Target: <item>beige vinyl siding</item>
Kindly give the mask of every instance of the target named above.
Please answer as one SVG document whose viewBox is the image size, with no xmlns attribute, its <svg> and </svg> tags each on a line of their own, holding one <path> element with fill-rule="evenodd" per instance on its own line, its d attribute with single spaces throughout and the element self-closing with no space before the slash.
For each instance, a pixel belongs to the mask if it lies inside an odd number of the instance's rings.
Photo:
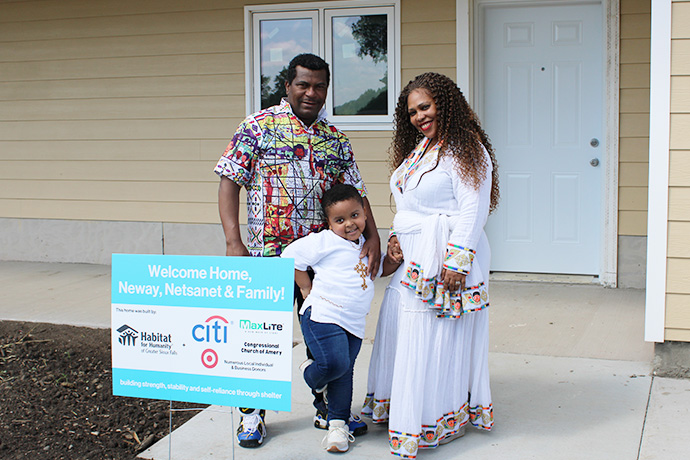
<svg viewBox="0 0 690 460">
<path fill-rule="evenodd" d="M 452 0 L 425 1 L 411 0 L 402 0 L 402 10 L 401 14 L 402 28 L 402 70 L 401 83 L 403 87 L 416 76 L 425 72 L 432 71 L 444 74 L 455 80 L 457 76 L 456 65 L 456 24 L 454 19 L 456 15 L 456 2 Z M 466 92 L 466 88 L 460 88 Z"/>
<path fill-rule="evenodd" d="M 0 2 L 0 217 L 198 223 L 219 222 L 216 202 L 217 179 L 211 170 L 245 113 L 244 5 L 249 2 L 221 0 L 125 0 L 118 2 L 79 0 L 47 0 L 32 2 Z M 454 0 L 426 3 L 402 1 L 402 85 L 419 73 L 432 69 L 455 77 L 455 20 Z M 388 185 L 389 169 L 386 163 L 391 131 L 348 132 L 366 184 L 378 227 L 389 227 L 393 216 Z M 250 4 L 293 3 L 261 0 Z"/>
<path fill-rule="evenodd" d="M 665 336 L 666 340 L 690 342 L 690 135 L 690 57 L 690 2 L 674 2 L 672 8 L 672 37 L 671 92 L 671 114 L 668 237 Z"/>
<path fill-rule="evenodd" d="M 388 148 L 391 142 L 391 131 L 360 131 L 356 132 L 348 131 L 347 134 L 352 144 L 360 171 L 368 192 L 368 198 L 372 207 L 377 227 L 382 228 L 390 227 L 394 213 L 389 204 L 390 191 L 388 183 L 390 172 L 386 161 Z"/>
<path fill-rule="evenodd" d="M 620 143 L 619 168 L 619 235 L 634 236 L 647 236 L 647 215 L 649 127 L 649 80 L 651 5 L 650 0 L 620 0 L 620 125 L 619 139 Z"/>
<path fill-rule="evenodd" d="M 0 11 L 0 217 L 95 220 L 183 222 L 201 223 L 218 221 L 216 199 L 217 179 L 210 171 L 244 113 L 243 4 L 218 0 L 182 1 L 125 1 L 48 0 L 37 2 L 2 2 Z"/>
<path fill-rule="evenodd" d="M 442 73 L 456 80 L 456 20 L 447 20 L 455 17 L 455 0 L 443 0 L 432 2 L 421 2 L 414 0 L 401 0 L 401 83 L 402 87 L 419 74 L 430 71 Z M 386 161 L 391 141 L 392 132 L 362 132 L 356 133 L 348 132 L 364 179 L 369 191 L 378 228 L 385 228 L 391 225 L 394 212 L 389 186 L 390 169 Z"/>
</svg>

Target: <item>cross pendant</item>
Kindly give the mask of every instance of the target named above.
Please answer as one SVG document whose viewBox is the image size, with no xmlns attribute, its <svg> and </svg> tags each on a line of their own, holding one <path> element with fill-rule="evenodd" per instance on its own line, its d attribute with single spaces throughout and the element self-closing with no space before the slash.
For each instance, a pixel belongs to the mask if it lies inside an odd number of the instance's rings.
<svg viewBox="0 0 690 460">
<path fill-rule="evenodd" d="M 364 291 L 367 288 L 366 279 L 367 266 L 363 264 L 364 263 L 360 260 L 358 264 L 354 267 L 354 269 L 361 277 L 363 281 L 361 286 Z"/>
</svg>

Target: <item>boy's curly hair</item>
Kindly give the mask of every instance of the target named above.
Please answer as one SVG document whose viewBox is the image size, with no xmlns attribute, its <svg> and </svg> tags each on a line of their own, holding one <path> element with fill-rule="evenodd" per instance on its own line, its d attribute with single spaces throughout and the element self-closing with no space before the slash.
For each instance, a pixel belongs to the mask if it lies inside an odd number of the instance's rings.
<svg viewBox="0 0 690 460">
<path fill-rule="evenodd" d="M 457 172 L 463 181 L 477 189 L 485 178 L 488 166 L 482 147 L 488 151 L 493 168 L 490 207 L 490 213 L 497 207 L 499 199 L 499 190 L 498 167 L 493 148 L 488 137 L 481 127 L 478 119 L 458 87 L 448 76 L 430 72 L 418 76 L 407 84 L 400 94 L 394 116 L 394 126 L 395 130 L 389 158 L 390 166 L 395 170 L 414 149 L 424 136 L 412 125 L 408 111 L 407 97 L 414 90 L 419 89 L 427 91 L 433 99 L 437 108 L 438 138 L 441 143 L 439 159 L 443 156 L 453 157 Z"/>
<path fill-rule="evenodd" d="M 353 185 L 341 183 L 337 183 L 324 192 L 321 201 L 322 210 L 327 222 L 328 218 L 328 209 L 337 203 L 351 199 L 357 201 L 362 206 L 364 206 L 363 199 L 357 189 Z"/>
</svg>

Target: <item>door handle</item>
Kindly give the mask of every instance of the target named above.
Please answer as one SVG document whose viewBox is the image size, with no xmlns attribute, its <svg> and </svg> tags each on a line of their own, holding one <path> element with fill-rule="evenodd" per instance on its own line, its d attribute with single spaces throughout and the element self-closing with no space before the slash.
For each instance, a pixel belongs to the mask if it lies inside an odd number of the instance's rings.
<svg viewBox="0 0 690 460">
<path fill-rule="evenodd" d="M 592 158 L 594 159 L 590 160 L 590 165 L 593 167 L 597 167 L 599 164 L 599 159 L 597 158 Z"/>
</svg>

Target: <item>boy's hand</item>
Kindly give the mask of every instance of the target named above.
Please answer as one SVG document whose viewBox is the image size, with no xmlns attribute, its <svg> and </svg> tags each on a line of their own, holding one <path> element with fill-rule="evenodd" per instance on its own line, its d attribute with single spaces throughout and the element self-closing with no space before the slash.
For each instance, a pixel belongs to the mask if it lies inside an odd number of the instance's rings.
<svg viewBox="0 0 690 460">
<path fill-rule="evenodd" d="M 299 288 L 303 299 L 306 299 L 310 292 L 312 287 L 312 282 L 309 276 L 308 272 L 296 269 L 295 270 L 295 276 L 294 278 L 295 282 Z"/>
<path fill-rule="evenodd" d="M 308 295 L 309 295 L 311 290 L 311 286 L 304 288 L 300 287 L 300 291 L 302 296 L 302 299 L 306 299 Z"/>
<path fill-rule="evenodd" d="M 388 241 L 387 250 L 387 255 L 390 260 L 398 264 L 400 264 L 403 260 L 403 255 L 397 236 L 393 235 Z"/>
</svg>

